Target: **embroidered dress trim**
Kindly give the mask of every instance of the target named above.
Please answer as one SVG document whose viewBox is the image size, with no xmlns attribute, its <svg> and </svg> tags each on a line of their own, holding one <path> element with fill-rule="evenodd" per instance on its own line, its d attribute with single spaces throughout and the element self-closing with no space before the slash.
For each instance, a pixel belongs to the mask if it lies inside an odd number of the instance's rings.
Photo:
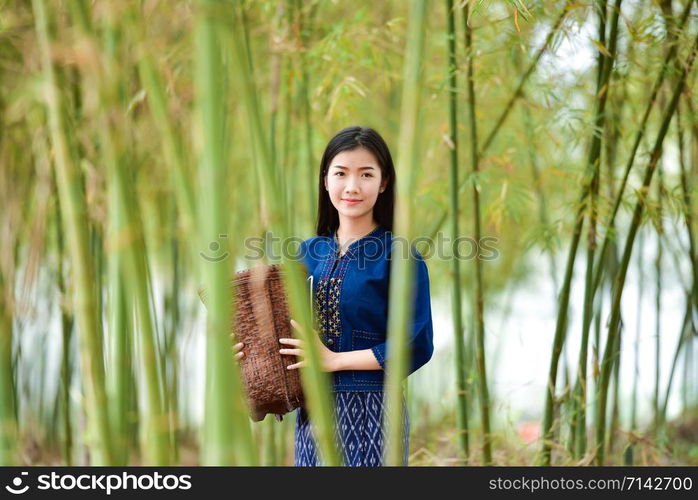
<svg viewBox="0 0 698 500">
<path fill-rule="evenodd" d="M 382 226 L 379 225 L 366 235 L 351 243 L 343 255 L 339 255 L 340 249 L 335 230 L 331 235 L 332 249 L 324 263 L 323 270 L 319 279 L 315 295 L 316 316 L 318 320 L 322 339 L 325 344 L 338 350 L 342 331 L 339 308 L 342 283 L 350 262 L 353 258 L 358 248 L 366 238 L 378 232 Z"/>
</svg>

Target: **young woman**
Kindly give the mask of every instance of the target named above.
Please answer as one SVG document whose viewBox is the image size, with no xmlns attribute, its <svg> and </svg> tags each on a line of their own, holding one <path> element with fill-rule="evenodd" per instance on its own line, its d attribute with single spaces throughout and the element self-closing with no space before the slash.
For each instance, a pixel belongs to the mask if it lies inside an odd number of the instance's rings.
<svg viewBox="0 0 698 500">
<path fill-rule="evenodd" d="M 410 357 L 409 374 L 429 361 L 433 351 L 429 280 L 426 264 L 414 247 L 392 243 L 395 172 L 390 152 L 383 138 L 371 128 L 354 126 L 340 131 L 327 145 L 320 164 L 317 234 L 300 245 L 300 255 L 312 279 L 318 332 L 321 339 L 321 360 L 326 371 L 333 373 L 333 391 L 335 404 L 336 436 L 346 466 L 377 466 L 382 464 L 384 444 L 382 423 L 384 413 L 383 388 L 387 351 L 388 292 L 391 256 L 393 252 L 412 251 L 416 262 L 413 309 L 414 317 L 409 337 Z M 295 466 L 322 465 L 305 408 L 298 408 L 295 435 Z M 280 339 L 282 353 L 303 357 L 303 347 L 299 339 Z M 403 397 L 403 463 L 407 464 L 409 432 L 409 421 Z M 296 369 L 306 364 L 303 359 L 287 368 Z M 292 320 L 294 328 L 300 327 Z"/>
</svg>

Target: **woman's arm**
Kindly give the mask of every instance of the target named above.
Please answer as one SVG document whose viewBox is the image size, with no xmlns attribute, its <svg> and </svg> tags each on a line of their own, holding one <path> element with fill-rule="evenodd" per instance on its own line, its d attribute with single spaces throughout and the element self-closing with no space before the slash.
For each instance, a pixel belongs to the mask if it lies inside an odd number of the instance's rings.
<svg viewBox="0 0 698 500">
<path fill-rule="evenodd" d="M 331 372 L 350 370 L 381 370 L 382 368 L 372 350 L 373 349 L 367 349 L 344 352 L 335 352 L 328 349 L 325 345 L 318 341 L 320 352 L 320 356 L 324 371 Z M 295 348 L 281 348 L 279 353 L 290 355 L 303 356 L 302 341 L 299 339 L 279 339 L 280 344 L 292 346 Z M 238 343 L 233 346 L 233 351 L 237 360 L 241 359 L 244 355 L 243 347 L 243 343 Z M 287 369 L 296 369 L 305 365 L 305 360 L 287 366 Z M 292 323 L 297 329 L 297 323 L 292 319 Z"/>
<path fill-rule="evenodd" d="M 430 288 L 428 269 L 423 257 L 415 249 L 417 260 L 415 287 L 413 291 L 414 300 L 413 305 L 413 319 L 409 336 L 407 340 L 410 354 L 407 375 L 411 374 L 425 364 L 431 357 L 433 353 L 433 329 L 431 313 Z M 388 353 L 388 341 L 382 343 L 372 347 L 373 354 L 378 361 L 381 367 L 385 367 Z"/>
<path fill-rule="evenodd" d="M 344 352 L 335 352 L 326 347 L 315 334 L 320 352 L 320 358 L 324 371 L 331 372 L 350 370 L 381 370 L 382 368 L 371 349 L 367 349 Z M 290 339 L 278 339 L 281 344 L 295 347 L 279 349 L 281 354 L 293 355 L 301 357 L 305 355 L 302 346 L 302 340 L 292 338 Z M 305 365 L 307 361 L 303 360 L 287 366 L 287 369 L 296 369 Z M 291 320 L 292 326 L 297 329 L 301 328 L 295 320 Z"/>
<path fill-rule="evenodd" d="M 365 349 L 361 350 L 334 353 L 335 355 L 334 371 L 353 370 L 380 370 L 382 369 L 371 349 Z"/>
<path fill-rule="evenodd" d="M 320 356 L 324 371 L 329 372 L 333 372 L 349 370 L 380 370 L 382 369 L 371 349 L 367 349 L 343 352 L 334 352 L 327 348 L 324 344 L 320 343 Z M 302 341 L 299 339 L 279 339 L 280 344 L 290 345 L 297 348 L 281 348 L 279 353 L 288 355 L 303 356 Z M 296 369 L 306 365 L 306 361 L 304 360 L 287 366 L 287 369 Z"/>
</svg>

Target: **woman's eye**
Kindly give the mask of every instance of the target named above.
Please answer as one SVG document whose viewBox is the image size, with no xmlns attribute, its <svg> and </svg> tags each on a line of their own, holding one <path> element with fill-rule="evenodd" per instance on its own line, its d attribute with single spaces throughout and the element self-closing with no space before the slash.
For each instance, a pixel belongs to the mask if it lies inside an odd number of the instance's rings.
<svg viewBox="0 0 698 500">
<path fill-rule="evenodd" d="M 344 172 L 338 171 L 333 174 L 336 176 L 344 175 Z M 369 173 L 365 173 L 361 175 L 365 175 L 369 177 L 373 177 L 373 174 Z"/>
</svg>

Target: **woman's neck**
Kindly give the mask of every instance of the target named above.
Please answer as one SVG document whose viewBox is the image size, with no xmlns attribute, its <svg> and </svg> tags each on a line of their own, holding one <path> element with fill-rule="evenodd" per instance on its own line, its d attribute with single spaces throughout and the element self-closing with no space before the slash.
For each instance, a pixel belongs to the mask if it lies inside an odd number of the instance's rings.
<svg viewBox="0 0 698 500">
<path fill-rule="evenodd" d="M 347 248 L 352 242 L 372 232 L 378 225 L 371 216 L 361 219 L 344 219 L 340 218 L 340 223 L 336 233 L 337 238 L 340 245 L 343 250 Z"/>
</svg>

